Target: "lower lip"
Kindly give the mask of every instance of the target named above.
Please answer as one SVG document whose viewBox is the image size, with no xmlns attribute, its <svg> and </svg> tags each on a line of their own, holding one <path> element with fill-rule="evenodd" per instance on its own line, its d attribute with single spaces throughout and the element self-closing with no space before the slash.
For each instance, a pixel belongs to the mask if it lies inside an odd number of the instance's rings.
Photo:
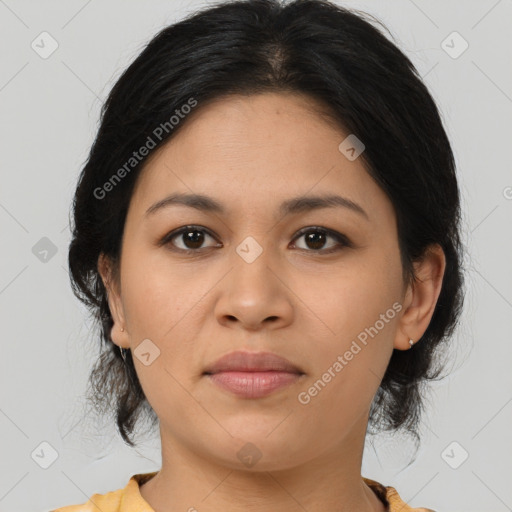
<svg viewBox="0 0 512 512">
<path fill-rule="evenodd" d="M 278 371 L 247 372 L 239 371 L 226 371 L 207 375 L 213 383 L 239 396 L 246 398 L 258 398 L 266 396 L 297 381 L 301 376 L 301 374 Z"/>
</svg>

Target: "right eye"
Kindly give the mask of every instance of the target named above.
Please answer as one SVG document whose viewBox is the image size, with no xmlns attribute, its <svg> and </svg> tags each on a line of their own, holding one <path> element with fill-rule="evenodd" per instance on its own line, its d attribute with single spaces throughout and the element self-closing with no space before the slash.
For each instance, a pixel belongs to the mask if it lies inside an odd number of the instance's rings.
<svg viewBox="0 0 512 512">
<path fill-rule="evenodd" d="M 198 252 L 205 240 L 205 235 L 215 240 L 215 238 L 203 227 L 191 225 L 193 226 L 186 226 L 173 231 L 164 236 L 159 245 L 171 245 L 171 250 L 175 250 L 188 253 L 193 252 Z M 177 239 L 182 245 L 182 247 L 177 246 L 173 239 Z"/>
</svg>

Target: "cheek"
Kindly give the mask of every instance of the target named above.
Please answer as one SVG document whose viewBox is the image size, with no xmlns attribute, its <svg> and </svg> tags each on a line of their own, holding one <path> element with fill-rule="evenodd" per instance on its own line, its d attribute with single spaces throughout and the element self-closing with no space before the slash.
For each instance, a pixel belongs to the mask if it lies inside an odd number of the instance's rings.
<svg viewBox="0 0 512 512">
<path fill-rule="evenodd" d="M 197 348 L 193 344 L 199 337 L 199 332 L 204 324 L 204 319 L 206 314 L 204 296 L 216 281 L 215 276 L 206 275 L 204 279 L 197 279 L 197 272 L 185 271 L 183 266 L 176 265 L 172 266 L 162 251 L 148 250 L 129 253 L 123 261 L 123 280 L 122 284 L 123 306 L 135 356 L 137 355 L 137 348 L 142 341 L 148 339 L 156 345 L 155 353 L 159 354 L 150 367 L 137 363 L 137 370 L 143 387 L 147 386 L 148 395 L 165 381 L 170 388 L 176 383 L 168 371 L 181 382 L 186 382 L 195 369 Z"/>
<path fill-rule="evenodd" d="M 311 286 L 311 280 L 304 281 L 302 291 L 298 291 L 297 295 L 307 297 L 306 301 L 319 320 L 316 325 L 327 337 L 337 341 L 338 346 L 348 343 L 360 333 L 374 325 L 382 315 L 386 313 L 401 296 L 402 281 L 398 253 L 394 259 L 376 250 L 368 251 L 355 257 L 351 263 L 338 268 L 334 266 L 328 276 L 318 280 L 316 286 Z M 385 320 L 391 320 L 395 315 L 395 310 L 391 309 Z"/>
<path fill-rule="evenodd" d="M 344 268 L 342 272 L 332 274 L 316 291 L 310 303 L 317 315 L 322 321 L 314 323 L 319 329 L 316 338 L 320 344 L 321 350 L 316 351 L 315 377 L 323 381 L 331 379 L 328 385 L 333 394 L 330 399 L 340 404 L 356 396 L 370 400 L 377 389 L 392 352 L 397 323 L 402 306 L 400 302 L 402 282 L 401 270 L 398 252 L 393 255 L 393 249 L 389 248 L 387 252 L 369 251 L 352 266 Z M 337 377 L 332 378 L 333 372 Z"/>
<path fill-rule="evenodd" d="M 134 329 L 145 331 L 160 339 L 190 310 L 197 301 L 200 290 L 194 291 L 198 284 L 197 281 L 183 273 L 181 267 L 170 264 L 170 259 L 165 257 L 165 249 L 132 250 L 127 246 L 126 257 L 123 262 L 123 280 L 122 284 L 123 302 L 128 321 Z"/>
<path fill-rule="evenodd" d="M 362 294 L 356 299 L 348 300 L 345 307 L 341 304 L 333 316 L 331 324 L 335 326 L 335 333 L 317 340 L 315 350 L 310 352 L 313 372 L 304 387 L 301 404 L 307 403 L 303 412 L 310 417 L 329 418 L 324 427 L 326 439 L 331 435 L 334 443 L 338 432 L 348 428 L 350 424 L 366 413 L 379 386 L 391 356 L 397 315 L 392 303 L 387 303 L 379 296 Z"/>
<path fill-rule="evenodd" d="M 138 258 L 125 258 L 125 279 L 122 284 L 123 302 L 135 357 L 134 362 L 137 374 L 148 401 L 159 417 L 164 417 L 169 408 L 179 415 L 186 415 L 186 407 L 190 407 L 190 401 L 181 384 L 185 384 L 193 367 L 193 352 L 191 343 L 197 335 L 189 327 L 199 326 L 194 306 L 198 302 L 193 283 L 171 267 L 155 260 L 151 261 L 151 254 L 146 259 L 140 253 Z M 149 344 L 152 362 L 146 366 L 143 359 L 137 359 L 137 347 L 148 338 L 154 345 Z"/>
</svg>

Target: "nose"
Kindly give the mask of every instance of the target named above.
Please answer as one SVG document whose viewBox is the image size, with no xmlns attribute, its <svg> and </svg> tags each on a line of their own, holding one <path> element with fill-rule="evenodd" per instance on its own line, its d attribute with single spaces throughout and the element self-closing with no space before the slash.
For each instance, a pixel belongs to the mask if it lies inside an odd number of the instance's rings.
<svg viewBox="0 0 512 512">
<path fill-rule="evenodd" d="M 243 329 L 255 331 L 267 328 L 277 329 L 284 327 L 293 321 L 293 295 L 291 288 L 290 278 L 286 276 L 275 261 L 271 261 L 270 252 L 263 251 L 260 256 L 250 263 L 242 258 L 233 261 L 233 267 L 226 277 L 220 284 L 220 294 L 216 304 L 215 313 L 218 321 L 225 326 L 233 326 L 238 325 Z"/>
</svg>

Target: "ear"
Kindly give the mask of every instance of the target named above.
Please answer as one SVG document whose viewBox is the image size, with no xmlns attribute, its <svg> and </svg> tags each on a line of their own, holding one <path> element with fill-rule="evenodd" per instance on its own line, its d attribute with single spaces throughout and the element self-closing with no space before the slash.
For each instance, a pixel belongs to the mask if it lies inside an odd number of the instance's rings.
<svg viewBox="0 0 512 512">
<path fill-rule="evenodd" d="M 409 340 L 411 339 L 416 343 L 426 331 L 433 315 L 437 300 L 441 291 L 446 264 L 446 260 L 444 252 L 439 244 L 433 244 L 428 247 L 420 261 L 414 263 L 415 277 L 413 281 L 407 288 L 404 301 L 404 313 L 400 319 L 394 344 L 394 348 L 400 350 L 406 350 L 410 348 Z"/>
<path fill-rule="evenodd" d="M 120 283 L 115 277 L 112 269 L 113 265 L 110 259 L 102 253 L 101 253 L 98 259 L 98 271 L 100 275 L 107 292 L 107 298 L 110 310 L 114 323 L 111 332 L 111 337 L 113 342 L 120 347 L 130 349 L 129 337 L 126 326 L 124 311 L 121 300 Z M 122 327 L 125 330 L 121 331 Z"/>
</svg>

